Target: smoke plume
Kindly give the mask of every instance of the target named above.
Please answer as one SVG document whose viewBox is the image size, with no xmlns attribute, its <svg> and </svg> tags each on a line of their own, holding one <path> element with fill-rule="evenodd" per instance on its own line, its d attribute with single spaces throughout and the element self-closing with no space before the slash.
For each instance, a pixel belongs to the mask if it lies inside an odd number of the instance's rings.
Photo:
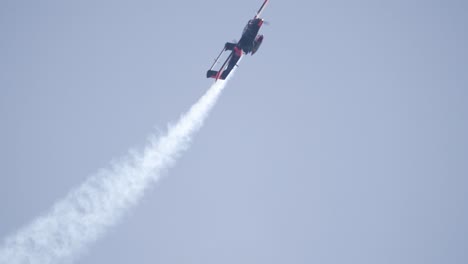
<svg viewBox="0 0 468 264">
<path fill-rule="evenodd" d="M 39 263 L 59 263 L 70 262 L 92 242 L 98 239 L 108 229 L 117 223 L 128 209 L 139 201 L 147 188 L 159 180 L 163 171 L 172 166 L 179 155 L 188 147 L 193 135 L 202 125 L 227 81 L 217 81 L 210 88 L 178 121 L 175 125 L 169 127 L 167 133 L 161 137 L 151 136 L 147 145 L 141 153 L 132 153 L 119 161 L 113 163 L 109 169 L 104 169 L 89 178 L 80 186 L 70 192 L 66 197 L 55 204 L 50 211 L 39 217 L 13 235 L 6 238 L 0 250 L 0 264 Z"/>
</svg>

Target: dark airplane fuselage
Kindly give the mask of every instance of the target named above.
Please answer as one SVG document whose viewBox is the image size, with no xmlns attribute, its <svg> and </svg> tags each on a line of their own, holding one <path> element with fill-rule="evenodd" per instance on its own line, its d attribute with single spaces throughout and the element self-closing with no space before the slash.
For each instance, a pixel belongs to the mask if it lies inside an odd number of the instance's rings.
<svg viewBox="0 0 468 264">
<path fill-rule="evenodd" d="M 243 31 L 242 36 L 237 45 L 240 48 L 247 54 L 251 52 L 254 46 L 254 42 L 257 35 L 264 21 L 260 18 L 255 18 L 250 20 L 249 20 L 248 24 L 245 27 Z"/>
<path fill-rule="evenodd" d="M 260 18 L 255 18 L 250 20 L 244 29 L 241 38 L 234 48 L 233 48 L 231 57 L 226 68 L 221 75 L 221 79 L 225 79 L 229 74 L 234 67 L 236 66 L 242 55 L 242 50 L 246 54 L 255 53 L 256 49 L 256 38 L 261 27 L 264 21 Z"/>
<path fill-rule="evenodd" d="M 237 43 L 233 43 L 227 42 L 223 49 L 207 72 L 206 77 L 211 78 L 225 80 L 229 75 L 234 68 L 240 60 L 244 54 L 249 54 L 254 55 L 258 50 L 263 40 L 263 35 L 259 35 L 258 33 L 260 29 L 264 22 L 260 15 L 265 7 L 269 0 L 264 0 L 263 4 L 257 12 L 254 18 L 249 20 L 243 31 L 240 39 Z M 226 60 L 219 69 L 218 71 L 212 69 L 217 64 L 220 57 L 226 51 L 231 51 L 231 53 Z"/>
</svg>

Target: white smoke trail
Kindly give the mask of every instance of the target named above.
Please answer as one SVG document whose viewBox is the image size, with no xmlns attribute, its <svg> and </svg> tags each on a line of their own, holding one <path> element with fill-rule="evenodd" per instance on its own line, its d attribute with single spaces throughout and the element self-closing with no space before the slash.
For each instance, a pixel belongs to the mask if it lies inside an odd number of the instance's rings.
<svg viewBox="0 0 468 264">
<path fill-rule="evenodd" d="M 192 136 L 201 126 L 225 85 L 227 81 L 217 81 L 190 109 L 175 125 L 169 128 L 167 134 L 159 138 L 152 137 L 142 153 L 134 153 L 120 161 L 113 164 L 111 169 L 101 171 L 87 180 L 79 187 L 68 194 L 65 198 L 54 205 L 51 211 L 35 220 L 12 236 L 5 239 L 4 245 L 0 249 L 0 264 L 40 263 L 42 264 L 71 262 L 79 253 L 83 251 L 86 245 L 96 240 L 110 227 L 114 225 L 131 206 L 137 203 L 150 184 L 159 180 L 161 176 L 161 172 L 173 165 L 175 160 L 188 145 Z"/>
</svg>

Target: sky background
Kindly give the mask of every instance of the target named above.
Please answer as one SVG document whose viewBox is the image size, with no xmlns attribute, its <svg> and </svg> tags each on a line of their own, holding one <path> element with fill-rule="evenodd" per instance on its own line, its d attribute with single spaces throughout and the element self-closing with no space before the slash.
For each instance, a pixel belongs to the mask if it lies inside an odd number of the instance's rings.
<svg viewBox="0 0 468 264">
<path fill-rule="evenodd" d="M 259 52 L 244 59 L 190 148 L 166 174 L 166 178 L 147 192 L 140 204 L 132 209 L 117 226 L 89 248 L 76 263 L 466 263 L 468 256 L 468 1 L 365 1 L 287 1 L 271 0 L 262 16 L 271 24 L 260 29 L 265 38 Z M 145 1 L 0 1 L 0 239 L 11 234 L 51 208 L 54 203 L 111 161 L 145 145 L 147 136 L 155 131 L 165 131 L 168 122 L 175 122 L 212 84 L 204 75 L 226 41 L 238 40 L 245 25 L 261 5 L 261 0 Z"/>
</svg>

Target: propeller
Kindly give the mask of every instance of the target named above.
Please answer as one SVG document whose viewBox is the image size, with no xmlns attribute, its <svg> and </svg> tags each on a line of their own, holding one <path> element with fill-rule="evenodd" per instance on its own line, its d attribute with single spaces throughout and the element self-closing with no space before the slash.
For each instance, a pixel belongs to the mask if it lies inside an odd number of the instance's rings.
<svg viewBox="0 0 468 264">
<path fill-rule="evenodd" d="M 257 12 L 254 18 L 259 18 L 265 6 L 268 2 L 270 0 L 265 0 L 261 7 L 260 8 Z"/>
</svg>

